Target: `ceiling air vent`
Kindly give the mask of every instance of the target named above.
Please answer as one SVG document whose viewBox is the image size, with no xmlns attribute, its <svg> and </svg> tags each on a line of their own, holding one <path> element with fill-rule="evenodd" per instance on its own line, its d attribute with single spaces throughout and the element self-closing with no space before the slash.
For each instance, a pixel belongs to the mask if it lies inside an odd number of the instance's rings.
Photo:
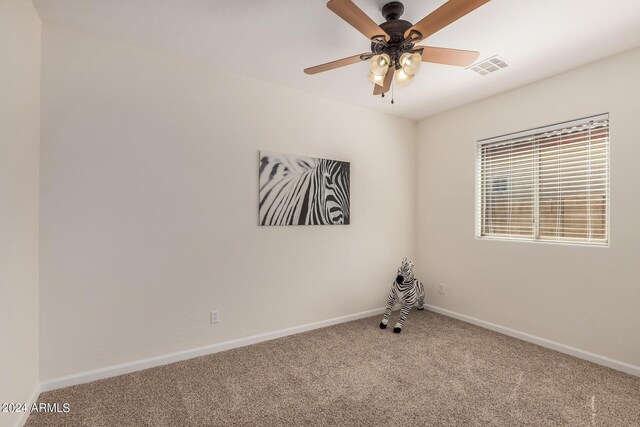
<svg viewBox="0 0 640 427">
<path fill-rule="evenodd" d="M 475 64 L 474 64 L 467 68 L 483 76 L 500 70 L 509 66 L 509 64 L 502 58 L 496 55 Z"/>
</svg>

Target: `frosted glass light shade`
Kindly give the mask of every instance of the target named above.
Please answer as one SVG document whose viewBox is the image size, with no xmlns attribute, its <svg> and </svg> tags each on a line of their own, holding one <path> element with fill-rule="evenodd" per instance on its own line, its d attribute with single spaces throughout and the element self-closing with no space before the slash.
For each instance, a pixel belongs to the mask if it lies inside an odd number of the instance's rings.
<svg viewBox="0 0 640 427">
<path fill-rule="evenodd" d="M 382 87 L 384 83 L 384 75 L 376 75 L 372 73 L 370 73 L 368 77 L 369 80 L 377 85 Z"/>
<path fill-rule="evenodd" d="M 399 61 L 403 71 L 409 76 L 415 76 L 420 68 L 422 56 L 418 53 L 413 53 L 407 52 L 402 54 Z"/>
<path fill-rule="evenodd" d="M 385 76 L 388 70 L 391 61 L 389 55 L 385 54 L 375 55 L 370 59 L 369 64 L 370 69 L 371 73 L 377 76 Z"/>
<path fill-rule="evenodd" d="M 405 72 L 403 68 L 400 68 L 400 69 L 396 71 L 396 80 L 397 84 L 401 86 L 409 82 L 409 81 L 413 79 L 414 75 L 410 75 Z"/>
</svg>

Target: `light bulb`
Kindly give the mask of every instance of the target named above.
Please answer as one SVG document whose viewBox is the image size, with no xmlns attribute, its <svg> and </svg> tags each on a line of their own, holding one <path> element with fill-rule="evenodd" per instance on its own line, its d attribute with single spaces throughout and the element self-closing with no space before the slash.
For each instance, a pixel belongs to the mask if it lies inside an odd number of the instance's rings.
<svg viewBox="0 0 640 427">
<path fill-rule="evenodd" d="M 396 73 L 396 81 L 398 85 L 403 85 L 413 79 L 414 75 L 410 75 L 405 72 L 403 68 L 400 68 Z"/>
<path fill-rule="evenodd" d="M 382 87 L 384 83 L 384 77 L 386 76 L 379 76 L 372 73 L 370 73 L 368 77 L 369 80 L 377 85 Z"/>
<path fill-rule="evenodd" d="M 402 54 L 399 61 L 403 71 L 409 76 L 415 76 L 419 70 L 421 63 L 421 55 L 418 53 L 413 53 L 407 52 Z"/>
<path fill-rule="evenodd" d="M 384 53 L 380 55 L 374 55 L 370 60 L 369 64 L 371 73 L 377 76 L 382 76 L 386 75 L 390 64 L 390 56 Z"/>
</svg>

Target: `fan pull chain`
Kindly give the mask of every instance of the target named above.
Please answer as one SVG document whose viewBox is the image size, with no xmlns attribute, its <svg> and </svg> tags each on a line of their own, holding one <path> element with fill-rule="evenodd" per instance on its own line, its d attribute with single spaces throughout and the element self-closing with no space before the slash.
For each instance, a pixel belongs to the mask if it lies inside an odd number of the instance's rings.
<svg viewBox="0 0 640 427">
<path fill-rule="evenodd" d="M 393 80 L 392 79 L 391 92 L 392 90 L 392 95 L 391 104 L 394 104 L 394 87 L 395 85 Z"/>
</svg>

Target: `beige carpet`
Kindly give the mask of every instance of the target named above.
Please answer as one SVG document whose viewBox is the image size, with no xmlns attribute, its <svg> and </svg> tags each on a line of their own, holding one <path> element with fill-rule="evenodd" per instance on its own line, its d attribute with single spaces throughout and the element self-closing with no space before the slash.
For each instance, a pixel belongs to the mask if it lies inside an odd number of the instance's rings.
<svg viewBox="0 0 640 427">
<path fill-rule="evenodd" d="M 126 375 L 41 394 L 39 402 L 70 403 L 69 414 L 31 414 L 26 426 L 273 426 L 284 425 L 343 426 L 435 426 L 476 425 L 507 426 L 640 426 L 640 379 L 531 344 L 430 312 L 411 311 L 402 334 L 394 334 L 390 329 L 380 330 L 378 316 Z"/>
</svg>

